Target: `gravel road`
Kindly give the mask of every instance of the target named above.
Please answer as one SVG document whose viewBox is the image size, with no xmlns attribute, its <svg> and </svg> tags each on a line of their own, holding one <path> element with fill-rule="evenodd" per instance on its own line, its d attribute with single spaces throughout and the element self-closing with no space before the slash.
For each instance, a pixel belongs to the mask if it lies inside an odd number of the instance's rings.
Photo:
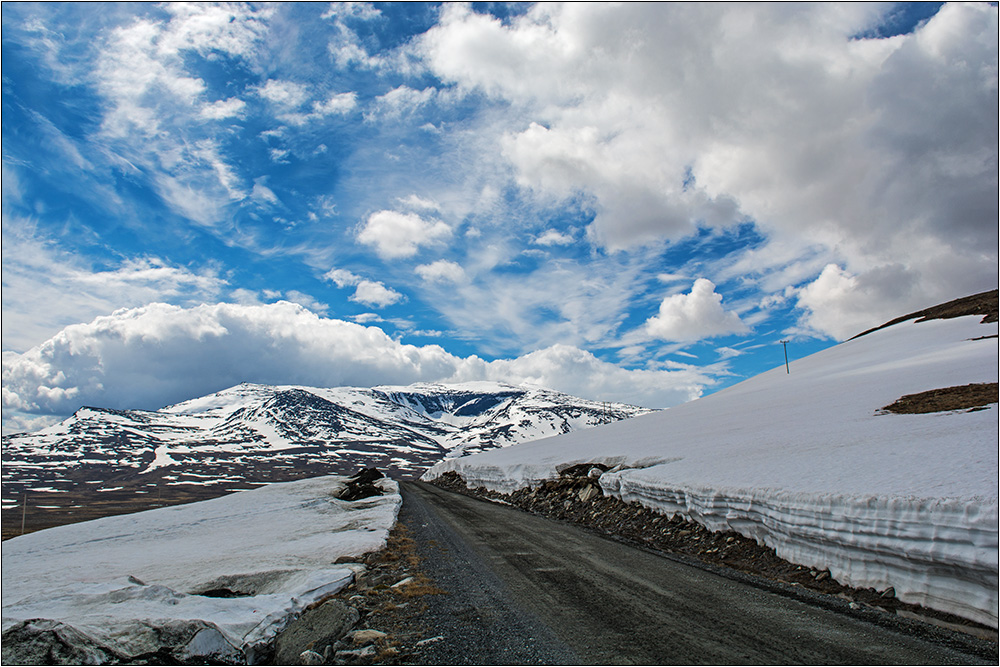
<svg viewBox="0 0 1000 667">
<path fill-rule="evenodd" d="M 401 519 L 416 540 L 423 570 L 448 594 L 437 596 L 420 620 L 432 636 L 442 637 L 421 647 L 421 662 L 434 664 L 997 664 L 996 644 L 939 631 L 914 634 L 913 625 L 885 618 L 878 625 L 838 607 L 782 594 L 746 578 L 725 576 L 606 538 L 577 527 L 419 483 L 403 483 Z"/>
</svg>

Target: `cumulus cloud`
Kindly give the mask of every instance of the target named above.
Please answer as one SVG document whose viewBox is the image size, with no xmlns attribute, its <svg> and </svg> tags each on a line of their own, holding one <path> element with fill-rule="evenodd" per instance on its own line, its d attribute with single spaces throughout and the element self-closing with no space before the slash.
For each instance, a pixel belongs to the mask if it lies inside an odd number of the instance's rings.
<svg viewBox="0 0 1000 667">
<path fill-rule="evenodd" d="M 762 5 L 543 3 L 504 21 L 457 4 L 444 6 L 440 21 L 414 44 L 433 73 L 462 91 L 473 91 L 510 104 L 511 112 L 500 146 L 519 183 L 540 198 L 589 197 L 596 215 L 587 232 L 591 241 L 615 250 L 689 235 L 700 227 L 723 227 L 751 219 L 780 253 L 759 252 L 754 270 L 769 277 L 775 293 L 813 279 L 832 260 L 859 280 L 840 287 L 857 292 L 855 303 L 897 311 L 995 285 L 997 258 L 997 79 L 998 9 L 987 4 L 947 4 L 910 34 L 873 38 L 885 8 L 870 4 Z M 899 266 L 914 280 L 913 289 L 896 301 L 864 296 L 895 291 Z M 831 320 L 851 318 L 847 299 L 827 300 Z"/>
<path fill-rule="evenodd" d="M 390 288 L 386 287 L 383 283 L 369 280 L 361 280 L 357 285 L 355 293 L 349 298 L 353 301 L 367 305 L 377 307 L 385 307 L 402 301 L 406 298 L 401 294 Z"/>
<path fill-rule="evenodd" d="M 267 305 L 216 304 L 185 308 L 156 303 L 99 317 L 87 324 L 72 325 L 23 354 L 3 354 L 3 419 L 41 414 L 68 415 L 83 405 L 153 409 L 244 382 L 322 386 L 400 384 L 422 381 L 450 382 L 483 379 L 517 384 L 528 382 L 595 399 L 620 400 L 662 408 L 696 397 L 714 379 L 702 369 L 626 370 L 600 360 L 588 352 L 561 344 L 516 358 L 487 362 L 475 356 L 460 358 L 435 345 L 415 346 L 395 341 L 378 328 L 321 317 L 296 304 L 280 302 Z"/>
<path fill-rule="evenodd" d="M 415 268 L 415 272 L 424 280 L 430 282 L 436 282 L 461 283 L 465 281 L 466 277 L 464 269 L 457 263 L 447 260 L 438 260 L 430 264 L 420 265 Z"/>
<path fill-rule="evenodd" d="M 572 346 L 558 344 L 514 359 L 496 360 L 485 365 L 485 380 L 535 384 L 576 395 L 597 400 L 621 401 L 652 407 L 666 407 L 693 400 L 701 396 L 705 387 L 716 383 L 709 369 L 686 367 L 670 371 L 656 370 L 628 370 L 596 358 L 592 353 Z"/>
<path fill-rule="evenodd" d="M 201 117 L 214 120 L 218 120 L 235 117 L 241 117 L 247 103 L 240 99 L 234 97 L 223 100 L 220 100 L 203 106 L 200 112 Z"/>
<path fill-rule="evenodd" d="M 356 287 L 355 293 L 349 299 L 353 301 L 375 307 L 385 307 L 405 300 L 404 296 L 392 289 L 387 287 L 381 282 L 366 279 L 348 270 L 335 268 L 328 271 L 323 277 L 332 282 L 339 288 Z"/>
<path fill-rule="evenodd" d="M 323 277 L 327 280 L 335 283 L 338 288 L 343 288 L 356 285 L 363 279 L 349 270 L 334 268 L 325 273 Z"/>
<path fill-rule="evenodd" d="M 817 279 L 797 292 L 797 305 L 807 311 L 802 323 L 810 329 L 840 340 L 844 340 L 905 313 L 892 311 L 890 304 L 908 301 L 915 282 L 911 273 L 901 265 L 886 266 L 862 275 L 853 275 L 834 264 L 828 264 Z"/>
<path fill-rule="evenodd" d="M 416 254 L 421 246 L 438 244 L 452 235 L 452 230 L 446 223 L 435 219 L 425 219 L 415 213 L 401 213 L 389 210 L 382 210 L 370 215 L 362 225 L 357 237 L 360 242 L 374 247 L 378 255 L 385 259 L 390 259 L 410 257 Z"/>
<path fill-rule="evenodd" d="M 645 330 L 649 335 L 663 340 L 680 342 L 693 341 L 736 333 L 748 333 L 749 330 L 736 313 L 725 310 L 722 305 L 722 296 L 715 292 L 715 285 L 707 279 L 699 278 L 694 284 L 690 293 L 673 295 L 666 298 L 660 304 L 658 315 L 648 319 L 645 325 Z"/>
</svg>

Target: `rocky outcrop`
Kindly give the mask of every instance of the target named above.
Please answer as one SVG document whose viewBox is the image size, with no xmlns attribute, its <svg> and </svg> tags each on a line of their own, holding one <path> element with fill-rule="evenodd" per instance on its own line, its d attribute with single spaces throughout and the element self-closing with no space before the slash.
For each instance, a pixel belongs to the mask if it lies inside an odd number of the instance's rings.
<svg viewBox="0 0 1000 667">
<path fill-rule="evenodd" d="M 274 662 L 280 665 L 311 664 L 325 664 L 332 654 L 333 647 L 350 632 L 360 618 L 358 610 L 337 599 L 332 599 L 304 613 L 283 630 L 276 640 Z M 320 662 L 315 662 L 318 656 Z"/>
</svg>

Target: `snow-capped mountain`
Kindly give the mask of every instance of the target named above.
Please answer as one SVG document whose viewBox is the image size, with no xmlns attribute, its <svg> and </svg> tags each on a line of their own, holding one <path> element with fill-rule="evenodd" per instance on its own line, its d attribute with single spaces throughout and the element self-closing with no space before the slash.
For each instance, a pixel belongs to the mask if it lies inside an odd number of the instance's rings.
<svg viewBox="0 0 1000 667">
<path fill-rule="evenodd" d="M 480 382 L 452 385 L 428 384 L 366 388 L 322 388 L 244 384 L 156 411 L 116 410 L 85 407 L 61 423 L 32 434 L 20 434 L 3 437 L 3 478 L 5 506 L 25 491 L 67 491 L 86 483 L 101 491 L 126 486 L 227 485 L 237 487 L 248 483 L 302 478 L 313 475 L 355 471 L 359 466 L 375 466 L 399 478 L 415 477 L 438 460 L 493 449 L 635 416 L 651 410 L 623 404 L 591 401 L 540 388 Z"/>
</svg>

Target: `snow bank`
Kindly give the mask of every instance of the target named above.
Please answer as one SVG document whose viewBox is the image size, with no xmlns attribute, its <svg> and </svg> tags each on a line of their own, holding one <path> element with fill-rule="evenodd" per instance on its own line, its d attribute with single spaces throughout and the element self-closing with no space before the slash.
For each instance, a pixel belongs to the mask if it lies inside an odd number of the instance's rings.
<svg viewBox="0 0 1000 667">
<path fill-rule="evenodd" d="M 996 403 L 985 410 L 913 415 L 879 414 L 879 409 L 904 395 L 950 386 L 998 381 L 998 343 L 996 324 L 980 325 L 978 316 L 899 324 L 847 342 L 793 363 L 787 375 L 784 366 L 712 395 L 666 411 L 571 434 L 443 462 L 428 470 L 427 480 L 454 469 L 471 484 L 504 492 L 538 484 L 577 462 L 598 462 L 625 467 L 600 477 L 605 492 L 672 514 L 678 512 L 715 530 L 734 530 L 774 548 L 781 557 L 810 567 L 827 568 L 841 582 L 859 587 L 894 588 L 899 598 L 997 627 L 998 551 L 998 413 Z"/>
<path fill-rule="evenodd" d="M 208 656 L 237 662 L 248 658 L 308 605 L 352 582 L 356 566 L 334 565 L 339 557 L 356 557 L 383 547 L 401 502 L 396 483 L 385 478 L 376 482 L 386 494 L 349 503 L 335 498 L 345 478 L 332 476 L 272 485 L 203 502 L 102 519 L 40 531 L 4 542 L 2 555 L 3 631 L 27 619 L 47 619 L 68 625 L 98 645 L 108 646 L 128 657 L 159 650 L 165 635 L 182 636 L 181 656 Z M 202 594 L 225 589 L 240 597 L 211 597 Z"/>
</svg>

